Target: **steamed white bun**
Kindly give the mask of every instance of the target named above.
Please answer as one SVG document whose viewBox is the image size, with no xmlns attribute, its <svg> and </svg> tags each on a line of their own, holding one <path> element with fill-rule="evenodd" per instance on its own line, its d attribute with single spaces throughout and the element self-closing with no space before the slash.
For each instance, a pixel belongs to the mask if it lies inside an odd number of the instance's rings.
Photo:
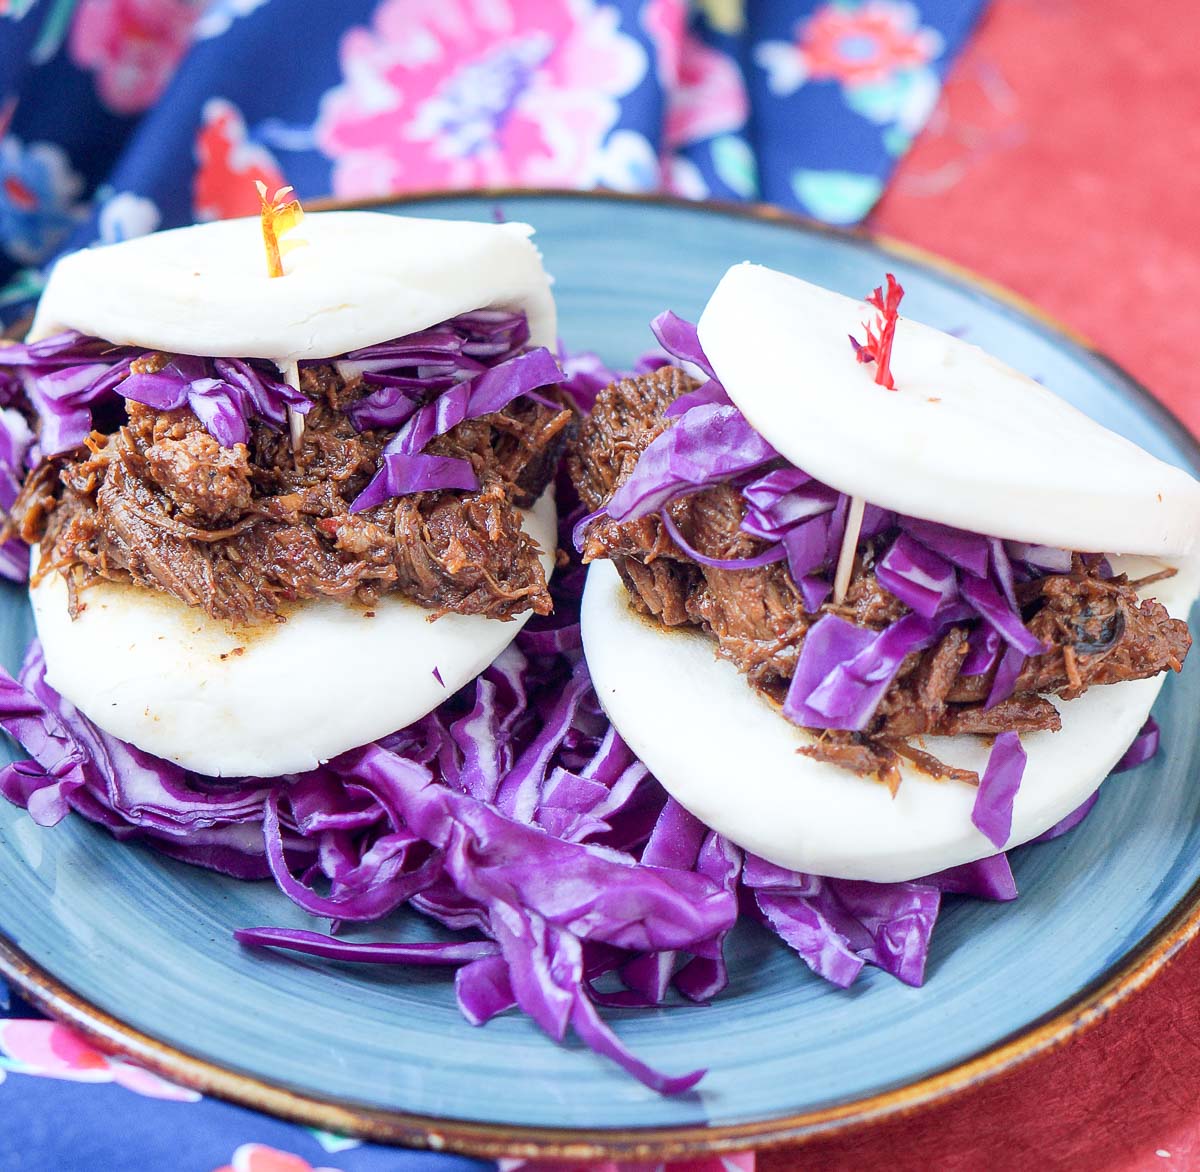
<svg viewBox="0 0 1200 1172">
<path fill-rule="evenodd" d="M 517 635 L 529 613 L 509 622 L 451 613 L 430 623 L 427 610 L 396 595 L 386 596 L 370 610 L 332 599 L 298 605 L 284 623 L 269 622 L 250 629 L 234 630 L 170 596 L 134 586 L 104 582 L 89 588 L 80 596 L 86 607 L 74 622 L 68 616 L 66 584 L 55 572 L 30 591 L 37 628 L 45 653 L 48 683 L 104 730 L 150 753 L 206 775 L 271 777 L 304 770 L 418 720 L 482 671 Z M 540 559 L 549 576 L 556 547 L 556 508 L 550 491 L 525 516 L 525 528 L 544 551 Z"/>
<path fill-rule="evenodd" d="M 28 338 L 34 341 L 69 327 L 117 343 L 186 354 L 273 359 L 281 365 L 298 360 L 326 358 L 427 328 L 463 312 L 489 307 L 523 310 L 528 317 L 533 345 L 555 346 L 556 319 L 549 281 L 525 223 L 490 224 L 413 218 L 363 211 L 311 212 L 287 238 L 304 242 L 284 257 L 284 277 L 268 278 L 258 217 L 217 222 L 158 233 L 65 256 L 54 266 Z"/>
<path fill-rule="evenodd" d="M 371 610 L 328 599 L 299 605 L 285 621 L 235 631 L 168 596 L 133 586 L 103 582 L 87 590 L 78 620 L 68 618 L 66 584 L 56 572 L 30 591 L 50 684 L 106 732 L 199 773 L 222 776 L 272 776 L 301 771 L 413 722 L 478 674 L 514 639 L 528 615 L 510 622 L 450 614 L 430 624 L 428 611 L 398 596 L 387 596 Z M 283 277 L 268 278 L 258 218 L 227 221 L 164 232 L 62 257 L 50 277 L 29 336 L 32 341 L 69 328 L 117 343 L 186 354 L 267 358 L 280 364 L 325 358 L 415 332 L 477 308 L 524 310 L 534 345 L 555 345 L 555 310 L 548 279 L 527 225 L 453 222 L 349 211 L 310 213 L 287 239 L 303 241 L 285 256 Z M 525 516 L 549 576 L 556 548 L 556 509 L 550 491 Z"/>
<path fill-rule="evenodd" d="M 864 338 L 863 322 L 873 320 L 876 312 L 863 303 L 768 268 L 747 263 L 733 266 L 718 284 L 698 324 L 700 342 L 725 388 L 754 428 L 795 465 L 829 485 L 872 504 L 979 533 L 1082 551 L 1176 556 L 1195 550 L 1200 532 L 1200 485 L 1187 473 L 1161 461 L 1097 423 L 1036 382 L 970 344 L 902 316 L 897 324 L 891 366 L 897 388 L 892 392 L 874 383 L 874 364 L 859 364 L 847 335 Z"/>
<path fill-rule="evenodd" d="M 620 734 L 674 798 L 698 818 L 744 848 L 788 869 L 831 877 L 887 882 L 911 879 L 994 854 L 997 849 L 970 821 L 976 789 L 960 782 L 938 781 L 907 766 L 895 799 L 884 784 L 796 753 L 813 736 L 789 723 L 730 662 L 717 657 L 714 641 L 697 630 L 668 630 L 634 612 L 615 567 L 604 560 L 589 567 L 582 613 L 583 644 L 599 700 Z M 1162 677 L 1094 687 L 1075 701 L 1053 701 L 1063 717 L 1061 731 L 1021 734 L 1028 761 L 1016 800 L 1008 848 L 1030 840 L 1056 824 L 1095 791 L 1139 731 L 1164 681 Z M 982 772 L 990 749 L 982 737 L 926 738 L 925 747 L 945 763 Z M 1190 572 L 1156 584 L 1151 592 L 1176 617 L 1186 618 L 1198 588 Z M 1159 567 L 1116 563 L 1136 575 Z"/>
</svg>

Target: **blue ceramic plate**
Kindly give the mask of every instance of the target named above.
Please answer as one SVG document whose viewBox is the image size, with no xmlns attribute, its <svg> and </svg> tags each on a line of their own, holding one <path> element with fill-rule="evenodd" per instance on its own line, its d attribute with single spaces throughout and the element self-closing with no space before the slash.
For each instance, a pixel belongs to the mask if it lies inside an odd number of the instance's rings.
<svg viewBox="0 0 1200 1172">
<path fill-rule="evenodd" d="M 950 900 L 935 935 L 926 986 L 913 990 L 872 969 L 848 992 L 825 985 L 767 933 L 745 926 L 729 943 L 731 986 L 713 1005 L 610 1014 L 620 1034 L 645 1060 L 670 1071 L 710 1068 L 697 1093 L 660 1098 L 574 1043 L 556 1047 L 516 1013 L 474 1030 L 457 1013 L 450 980 L 442 972 L 345 966 L 239 949 L 231 933 L 242 925 L 317 926 L 267 883 L 242 884 L 165 860 L 147 849 L 119 844 L 75 815 L 53 830 L 38 829 L 25 814 L 0 802 L 0 928 L 11 943 L 0 950 L 0 968 L 40 1004 L 160 1071 L 209 1091 L 314 1124 L 408 1142 L 492 1154 L 517 1151 L 678 1153 L 795 1138 L 923 1101 L 993 1073 L 1079 1029 L 1149 977 L 1196 928 L 1200 864 L 1200 788 L 1195 785 L 1200 666 L 1194 657 L 1181 677 L 1169 679 L 1155 711 L 1164 729 L 1164 751 L 1152 762 L 1108 784 L 1091 819 L 1067 838 L 1013 854 L 1021 898 L 1009 906 Z M 648 348 L 647 320 L 666 306 L 693 318 L 728 264 L 751 258 L 859 296 L 893 269 L 906 288 L 910 315 L 965 336 L 1039 379 L 1101 421 L 1167 460 L 1195 470 L 1198 450 L 1168 415 L 1111 365 L 1014 304 L 931 262 L 880 242 L 814 229 L 774 213 L 729 211 L 650 200 L 512 193 L 415 201 L 418 215 L 488 220 L 499 201 L 507 218 L 535 224 L 548 267 L 555 274 L 563 337 L 620 364 Z M 23 594 L 13 587 L 0 594 L 0 655 L 13 669 L 33 627 Z M 426 938 L 429 925 L 402 915 L 386 928 L 352 935 Z"/>
</svg>

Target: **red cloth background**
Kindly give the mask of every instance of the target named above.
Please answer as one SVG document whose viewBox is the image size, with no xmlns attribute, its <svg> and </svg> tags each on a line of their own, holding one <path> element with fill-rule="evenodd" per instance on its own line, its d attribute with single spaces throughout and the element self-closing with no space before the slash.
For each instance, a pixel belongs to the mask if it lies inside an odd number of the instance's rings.
<svg viewBox="0 0 1200 1172">
<path fill-rule="evenodd" d="M 1191 352 L 1200 331 L 1193 310 L 1200 293 L 1200 241 L 1196 208 L 1200 185 L 1200 6 L 1193 0 L 995 0 L 970 47 L 958 63 L 940 105 L 870 222 L 875 229 L 937 252 L 1019 292 L 1099 345 L 1200 433 L 1200 389 Z M 1152 1170 L 1200 1168 L 1200 946 L 1192 945 L 1150 985 L 1087 1034 L 941 1106 L 813 1144 L 759 1156 L 760 1172 L 884 1169 L 888 1172 L 1027 1169 Z"/>
</svg>

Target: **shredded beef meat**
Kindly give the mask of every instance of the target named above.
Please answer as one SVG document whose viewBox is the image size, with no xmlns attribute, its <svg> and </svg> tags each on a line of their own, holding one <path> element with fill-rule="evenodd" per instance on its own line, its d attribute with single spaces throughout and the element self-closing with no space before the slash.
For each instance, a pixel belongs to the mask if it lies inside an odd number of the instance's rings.
<svg viewBox="0 0 1200 1172">
<path fill-rule="evenodd" d="M 1187 627 L 1153 600 L 1142 600 L 1124 576 L 1104 580 L 1097 567 L 1076 557 L 1072 570 L 1021 585 L 1019 599 L 1030 631 L 1050 649 L 1027 660 L 1011 697 L 989 709 L 984 707 L 995 672 L 963 677 L 961 667 L 967 651 L 967 628 L 955 626 L 927 651 L 908 656 L 869 725 L 863 733 L 822 731 L 804 753 L 897 785 L 899 757 L 936 776 L 977 780 L 974 774 L 950 768 L 908 742 L 911 737 L 1059 729 L 1060 717 L 1047 695 L 1076 698 L 1090 686 L 1146 677 L 1180 667 L 1191 643 Z M 783 561 L 744 571 L 699 565 L 674 542 L 656 515 L 621 523 L 603 517 L 589 526 L 583 551 L 585 561 L 610 558 L 623 579 L 635 608 L 669 626 L 698 626 L 714 638 L 720 654 L 734 662 L 758 688 L 777 701 L 784 696 L 809 626 L 826 612 L 879 631 L 907 612 L 907 608 L 878 582 L 872 567 L 887 540 L 867 541 L 860 547 L 849 588 L 841 606 L 827 605 L 809 615 Z M 645 376 L 623 380 L 602 392 L 567 456 L 568 470 L 588 511 L 601 507 L 630 475 L 642 452 L 670 423 L 663 412 L 675 398 L 699 385 L 676 367 L 664 367 Z M 671 517 L 691 547 L 713 558 L 749 557 L 763 551 L 765 544 L 739 530 L 746 507 L 738 490 L 727 484 L 704 489 L 669 505 Z"/>
<path fill-rule="evenodd" d="M 107 435 L 93 432 L 86 450 L 43 464 L 31 474 L 11 513 L 26 541 L 41 543 L 41 572 L 63 571 L 70 585 L 73 614 L 87 602 L 80 592 L 98 580 L 128 581 L 168 593 L 220 619 L 241 623 L 281 616 L 291 602 L 319 597 L 352 599 L 371 606 L 384 594 L 398 592 L 438 614 L 451 611 L 507 619 L 528 610 L 548 614 L 552 604 L 535 542 L 523 531 L 519 509 L 530 506 L 545 490 L 575 422 L 572 411 L 520 399 L 499 413 L 464 422 L 431 443 L 427 451 L 469 460 L 481 484 L 475 493 L 440 491 L 412 494 L 352 515 L 348 508 L 373 475 L 393 430 L 355 431 L 345 409 L 364 392 L 359 380 L 344 381 L 330 364 L 304 369 L 300 387 L 314 402 L 295 452 L 287 434 L 253 421 L 249 443 L 223 449 L 188 409 L 164 413 L 130 402 L 125 423 Z"/>
<path fill-rule="evenodd" d="M 781 562 L 740 572 L 700 566 L 680 551 L 656 515 L 625 523 L 600 519 L 589 528 L 583 559 L 610 557 L 625 583 L 636 608 L 670 626 L 699 625 L 714 635 L 723 651 L 758 685 L 767 686 L 792 677 L 800 643 L 812 618 L 805 615 L 801 596 Z M 680 369 L 667 365 L 647 375 L 621 381 L 602 393 L 567 458 L 568 470 L 588 511 L 601 507 L 632 472 L 642 452 L 666 425 L 662 412 L 674 399 L 698 385 Z M 738 530 L 744 509 L 739 492 L 722 484 L 687 497 L 670 506 L 672 518 L 688 541 L 712 557 L 740 557 L 760 552 L 764 544 Z"/>
</svg>

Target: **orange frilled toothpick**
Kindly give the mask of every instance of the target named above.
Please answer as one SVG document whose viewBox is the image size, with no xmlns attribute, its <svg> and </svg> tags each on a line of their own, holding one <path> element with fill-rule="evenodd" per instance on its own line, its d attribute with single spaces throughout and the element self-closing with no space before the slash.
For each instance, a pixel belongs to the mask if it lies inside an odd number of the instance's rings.
<svg viewBox="0 0 1200 1172">
<path fill-rule="evenodd" d="M 293 190 L 291 186 L 280 187 L 268 200 L 268 187 L 260 180 L 255 180 L 261 203 L 260 216 L 263 241 L 266 253 L 269 278 L 283 277 L 282 257 L 305 242 L 299 239 L 281 240 L 283 236 L 297 227 L 303 218 L 303 210 L 298 200 L 292 196 Z M 304 434 L 304 418 L 289 405 L 287 411 L 289 430 L 293 450 L 299 450 Z M 293 361 L 280 367 L 285 382 L 298 389 L 300 385 L 298 365 Z"/>
<path fill-rule="evenodd" d="M 294 198 L 292 186 L 280 187 L 268 200 L 268 187 L 260 180 L 256 180 L 256 186 L 261 202 L 260 216 L 263 240 L 267 258 L 268 276 L 274 278 L 284 276 L 282 257 L 303 242 L 299 240 L 283 241 L 282 237 L 300 224 L 304 214 L 298 199 Z"/>
</svg>

